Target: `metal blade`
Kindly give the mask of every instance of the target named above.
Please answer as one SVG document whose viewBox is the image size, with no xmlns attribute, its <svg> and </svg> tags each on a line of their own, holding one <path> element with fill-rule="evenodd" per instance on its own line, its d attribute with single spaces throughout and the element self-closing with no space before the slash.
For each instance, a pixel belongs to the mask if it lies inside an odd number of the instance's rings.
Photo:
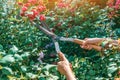
<svg viewBox="0 0 120 80">
<path fill-rule="evenodd" d="M 44 32 L 46 34 L 52 37 L 53 38 L 57 37 L 56 36 L 55 34 L 49 31 L 41 26 L 38 26 L 38 28 Z"/>
<path fill-rule="evenodd" d="M 45 28 L 49 31 L 51 31 L 48 25 L 43 21 L 41 21 L 42 26 L 47 27 Z"/>
<path fill-rule="evenodd" d="M 57 53 L 62 52 L 60 50 L 59 43 L 56 41 L 54 41 L 55 49 Z"/>
<path fill-rule="evenodd" d="M 64 41 L 68 41 L 73 42 L 74 40 L 75 39 L 71 38 L 60 37 L 59 40 Z"/>
</svg>

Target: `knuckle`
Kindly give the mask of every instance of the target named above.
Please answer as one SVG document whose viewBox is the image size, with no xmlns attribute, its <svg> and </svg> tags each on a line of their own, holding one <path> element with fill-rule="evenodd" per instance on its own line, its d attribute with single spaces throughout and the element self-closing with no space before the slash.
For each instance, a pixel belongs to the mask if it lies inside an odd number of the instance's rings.
<svg viewBox="0 0 120 80">
<path fill-rule="evenodd" d="M 56 63 L 59 65 L 62 63 L 60 62 Z"/>
</svg>

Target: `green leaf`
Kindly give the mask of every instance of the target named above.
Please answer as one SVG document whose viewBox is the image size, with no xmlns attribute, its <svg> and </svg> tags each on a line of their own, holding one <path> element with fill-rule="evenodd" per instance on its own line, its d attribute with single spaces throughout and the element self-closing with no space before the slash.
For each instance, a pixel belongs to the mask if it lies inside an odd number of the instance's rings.
<svg viewBox="0 0 120 80">
<path fill-rule="evenodd" d="M 25 53 L 21 55 L 23 59 L 25 59 L 29 57 L 30 55 L 30 53 L 29 52 L 25 52 Z"/>
<path fill-rule="evenodd" d="M 12 68 L 7 67 L 3 67 L 2 69 L 2 73 L 8 75 L 12 75 L 13 73 L 14 72 L 10 69 Z"/>
<path fill-rule="evenodd" d="M 27 70 L 27 67 L 25 66 L 21 66 L 21 70 L 24 72 L 28 71 Z"/>
<path fill-rule="evenodd" d="M 0 77 L 0 80 L 10 80 L 6 77 Z"/>
<path fill-rule="evenodd" d="M 117 72 L 117 67 L 113 66 L 110 67 L 109 66 L 107 72 L 108 70 L 108 74 L 111 74 L 115 72 L 116 70 Z"/>
<path fill-rule="evenodd" d="M 0 44 L 0 51 L 4 50 L 3 49 L 3 46 Z"/>
<path fill-rule="evenodd" d="M 3 57 L 0 61 L 0 63 L 6 63 L 7 64 L 15 62 L 15 60 L 13 56 L 11 55 L 7 55 Z"/>
<path fill-rule="evenodd" d="M 1 55 L 6 55 L 6 53 L 4 52 L 0 52 Z"/>
<path fill-rule="evenodd" d="M 38 76 L 32 73 L 26 73 L 26 76 L 30 79 L 34 79 Z"/>
<path fill-rule="evenodd" d="M 108 41 L 104 41 L 103 43 L 102 41 L 102 45 L 101 43 L 102 47 L 103 47 L 107 46 L 105 45 L 108 44 Z"/>
<path fill-rule="evenodd" d="M 118 65 L 114 62 L 110 62 L 109 64 L 109 68 L 111 66 L 116 66 Z"/>
<path fill-rule="evenodd" d="M 47 65 L 42 69 L 50 70 L 49 69 L 56 67 L 56 65 L 52 65 L 49 64 Z"/>
<path fill-rule="evenodd" d="M 32 41 L 29 37 L 28 39 L 26 39 L 25 43 L 28 44 L 32 43 Z"/>
<path fill-rule="evenodd" d="M 13 46 L 8 52 L 10 54 L 14 54 L 18 52 L 18 48 L 14 45 Z"/>
<path fill-rule="evenodd" d="M 60 77 L 50 74 L 51 79 L 49 80 L 58 80 L 59 78 Z"/>
<path fill-rule="evenodd" d="M 23 59 L 22 58 L 19 54 L 15 54 L 14 56 L 17 61 L 22 61 Z"/>
<path fill-rule="evenodd" d="M 46 80 L 44 77 L 40 77 L 39 80 Z"/>
<path fill-rule="evenodd" d="M 94 70 L 90 70 L 89 73 L 89 75 L 93 75 L 91 76 L 95 75 L 95 71 Z"/>
</svg>

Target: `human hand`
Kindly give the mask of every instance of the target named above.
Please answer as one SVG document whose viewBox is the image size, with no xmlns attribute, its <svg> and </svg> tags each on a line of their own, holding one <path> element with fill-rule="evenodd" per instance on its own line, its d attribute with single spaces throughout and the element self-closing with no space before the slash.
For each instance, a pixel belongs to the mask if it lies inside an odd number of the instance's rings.
<svg viewBox="0 0 120 80">
<path fill-rule="evenodd" d="M 62 52 L 59 52 L 58 55 L 60 60 L 57 65 L 59 65 L 57 67 L 59 72 L 64 75 L 67 75 L 67 73 L 72 73 L 71 65 Z"/>
<path fill-rule="evenodd" d="M 58 61 L 58 67 L 57 65 L 58 70 L 61 74 L 65 75 L 67 80 L 76 80 L 75 75 L 73 73 L 71 67 L 72 69 L 72 66 L 61 51 L 60 53 L 59 51 L 58 55 L 60 59 L 59 63 Z"/>
<path fill-rule="evenodd" d="M 89 38 L 85 38 L 81 46 L 80 44 L 80 47 L 84 49 L 91 50 L 92 48 L 93 47 L 90 45 L 94 45 L 94 43 L 93 39 Z"/>
<path fill-rule="evenodd" d="M 106 39 L 103 38 L 85 38 L 82 45 L 80 45 L 82 49 L 83 48 L 89 50 L 93 49 L 93 48 L 99 51 L 101 50 L 101 47 L 98 45 L 104 40 Z M 96 46 L 93 46 L 94 45 Z"/>
</svg>

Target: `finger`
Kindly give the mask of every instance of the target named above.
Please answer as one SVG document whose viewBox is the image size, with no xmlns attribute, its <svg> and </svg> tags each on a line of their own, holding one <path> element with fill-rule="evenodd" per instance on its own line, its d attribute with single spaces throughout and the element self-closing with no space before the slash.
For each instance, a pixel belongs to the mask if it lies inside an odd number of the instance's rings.
<svg viewBox="0 0 120 80">
<path fill-rule="evenodd" d="M 69 63 L 71 69 L 72 71 L 72 65 L 73 64 Z"/>
<path fill-rule="evenodd" d="M 59 52 L 58 54 L 60 61 L 67 61 L 67 59 L 66 58 L 62 52 Z"/>
<path fill-rule="evenodd" d="M 58 54 L 60 61 L 68 61 L 65 56 L 62 52 L 59 52 Z"/>
<path fill-rule="evenodd" d="M 84 46 L 80 45 L 81 48 Z"/>
<path fill-rule="evenodd" d="M 89 51 L 90 50 L 93 48 L 90 46 L 87 47 Z"/>
<path fill-rule="evenodd" d="M 80 46 L 83 48 L 89 50 L 91 50 L 91 46 L 87 45 L 85 46 Z"/>
<path fill-rule="evenodd" d="M 89 46 L 87 45 L 83 45 L 85 44 L 81 45 L 81 48 L 87 48 Z"/>
<path fill-rule="evenodd" d="M 86 46 L 82 45 L 80 45 L 81 48 L 86 49 Z"/>
<path fill-rule="evenodd" d="M 61 62 L 58 62 L 57 65 L 61 65 Z"/>
<path fill-rule="evenodd" d="M 57 63 L 57 66 L 61 67 L 65 65 L 66 62 L 62 61 L 61 61 Z"/>
<path fill-rule="evenodd" d="M 86 46 L 83 48 L 88 50 L 89 49 L 88 46 Z"/>
<path fill-rule="evenodd" d="M 90 38 L 86 38 L 83 40 L 88 40 Z"/>
<path fill-rule="evenodd" d="M 60 70 L 61 68 L 61 62 L 58 62 L 57 65 L 57 69 Z"/>
<path fill-rule="evenodd" d="M 87 42 L 85 40 L 82 45 L 85 46 L 87 45 Z"/>
</svg>

